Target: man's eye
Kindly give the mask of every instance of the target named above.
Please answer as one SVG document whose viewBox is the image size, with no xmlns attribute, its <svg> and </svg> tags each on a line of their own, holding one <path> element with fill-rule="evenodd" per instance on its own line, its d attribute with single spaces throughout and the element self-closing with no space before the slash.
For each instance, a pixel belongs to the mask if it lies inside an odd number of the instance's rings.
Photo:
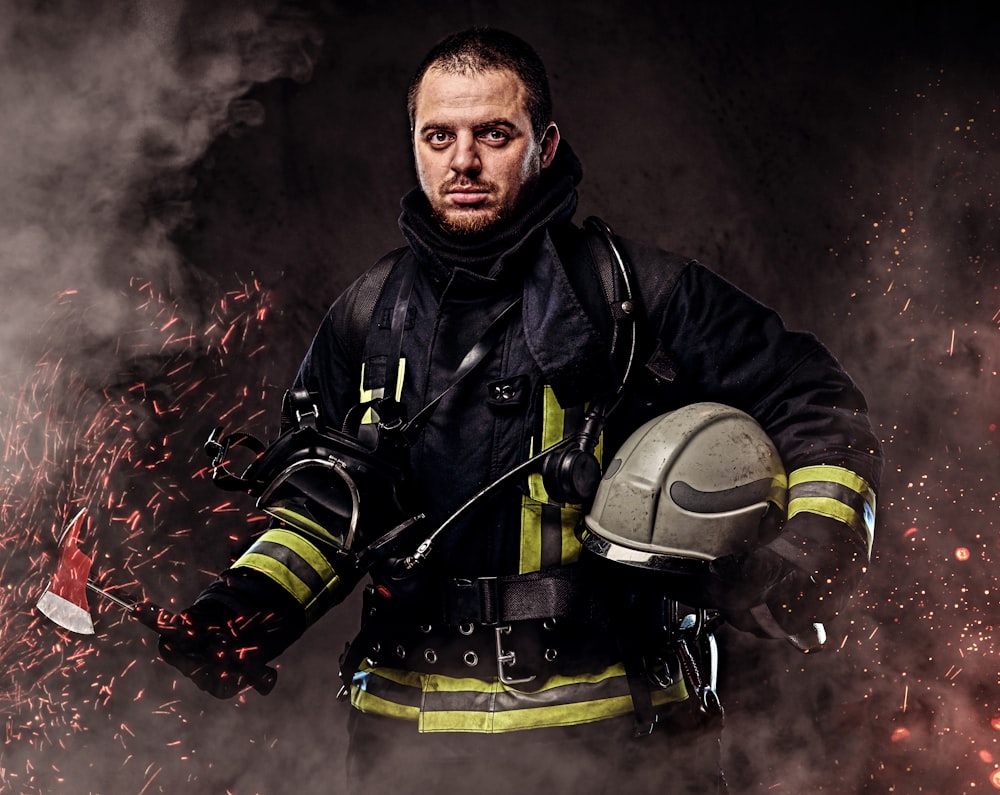
<svg viewBox="0 0 1000 795">
<path fill-rule="evenodd" d="M 451 137 L 448 132 L 440 131 L 434 131 L 429 134 L 426 139 L 431 145 L 442 145 L 446 144 L 450 141 Z"/>
<path fill-rule="evenodd" d="M 504 131 L 500 129 L 489 129 L 480 133 L 480 138 L 489 143 L 503 143 L 509 140 L 509 135 Z"/>
</svg>

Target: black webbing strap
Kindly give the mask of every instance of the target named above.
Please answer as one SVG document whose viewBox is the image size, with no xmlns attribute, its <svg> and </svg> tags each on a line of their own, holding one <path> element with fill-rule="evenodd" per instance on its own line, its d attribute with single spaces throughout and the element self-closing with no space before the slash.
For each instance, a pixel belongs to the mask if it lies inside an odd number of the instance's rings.
<svg viewBox="0 0 1000 795">
<path fill-rule="evenodd" d="M 398 386 L 398 373 L 402 347 L 402 341 L 405 329 L 405 322 L 417 267 L 414 261 L 404 272 L 391 318 L 389 352 L 386 367 L 383 394 L 383 398 L 395 399 Z"/>
<path fill-rule="evenodd" d="M 468 624 L 491 626 L 524 620 L 573 618 L 584 621 L 603 623 L 604 607 L 593 598 L 593 589 L 582 585 L 576 570 L 572 567 L 561 568 L 500 577 L 485 577 L 473 579 L 451 578 L 444 582 L 444 624 L 451 626 L 460 626 Z"/>
<path fill-rule="evenodd" d="M 373 586 L 369 585 L 365 587 L 360 631 L 351 642 L 347 644 L 339 660 L 339 672 L 343 687 L 337 697 L 342 697 L 348 693 L 353 682 L 354 677 L 367 657 L 372 654 L 375 643 L 383 628 L 383 616 L 369 604 Z"/>
<path fill-rule="evenodd" d="M 365 347 L 375 309 L 387 281 L 394 267 L 408 250 L 408 247 L 400 247 L 388 253 L 378 260 L 363 276 L 356 293 L 350 316 L 350 322 L 344 344 L 351 361 L 360 363 L 364 355 Z"/>
</svg>

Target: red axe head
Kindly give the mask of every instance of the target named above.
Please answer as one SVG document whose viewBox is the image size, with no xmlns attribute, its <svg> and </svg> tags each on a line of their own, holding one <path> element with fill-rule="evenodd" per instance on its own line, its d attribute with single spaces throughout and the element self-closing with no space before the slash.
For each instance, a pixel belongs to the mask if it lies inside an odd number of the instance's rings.
<svg viewBox="0 0 1000 795">
<path fill-rule="evenodd" d="M 36 605 L 40 612 L 64 628 L 82 634 L 94 634 L 94 627 L 87 599 L 87 584 L 93 560 L 77 548 L 79 533 L 84 524 L 86 509 L 81 509 L 66 527 L 59 545 L 59 559 L 57 568 L 47 588 Z"/>
</svg>

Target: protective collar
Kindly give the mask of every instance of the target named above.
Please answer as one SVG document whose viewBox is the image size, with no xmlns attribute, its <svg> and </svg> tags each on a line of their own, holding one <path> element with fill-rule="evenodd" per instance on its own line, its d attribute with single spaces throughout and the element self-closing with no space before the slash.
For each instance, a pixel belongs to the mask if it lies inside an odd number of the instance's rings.
<svg viewBox="0 0 1000 795">
<path fill-rule="evenodd" d="M 428 202 L 419 188 L 404 196 L 399 224 L 420 266 L 439 282 L 461 281 L 465 290 L 474 285 L 485 293 L 509 292 L 512 280 L 522 281 L 524 333 L 528 350 L 562 405 L 575 405 L 593 397 L 594 383 L 607 383 L 606 373 L 595 372 L 595 367 L 606 367 L 608 343 L 589 317 L 569 281 L 565 267 L 583 267 L 583 263 L 564 263 L 552 240 L 550 228 L 569 223 L 577 204 L 576 186 L 583 175 L 580 163 L 567 143 L 562 140 L 552 165 L 542 173 L 535 199 L 526 212 L 486 238 L 468 240 L 443 232 L 432 216 Z"/>
</svg>

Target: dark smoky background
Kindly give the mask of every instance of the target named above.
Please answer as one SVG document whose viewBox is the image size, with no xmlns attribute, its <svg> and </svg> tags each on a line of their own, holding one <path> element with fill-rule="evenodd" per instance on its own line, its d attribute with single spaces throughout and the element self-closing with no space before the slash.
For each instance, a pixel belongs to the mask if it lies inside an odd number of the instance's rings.
<svg viewBox="0 0 1000 795">
<path fill-rule="evenodd" d="M 245 546 L 255 525 L 252 507 L 207 485 L 198 447 L 216 423 L 273 436 L 278 402 L 329 302 L 365 267 L 398 243 L 398 199 L 413 183 L 403 96 L 411 72 L 433 41 L 471 23 L 503 26 L 531 40 L 548 65 L 559 127 L 585 163 L 579 216 L 599 214 L 621 233 L 697 257 L 825 341 L 865 389 L 887 458 L 871 572 L 820 655 L 723 631 L 722 686 L 731 782 L 737 792 L 985 793 L 1000 788 L 1000 646 L 997 642 L 998 355 L 1000 324 L 997 193 L 1000 188 L 1000 34 L 988 4 L 465 2 L 440 6 L 411 2 L 0 2 L 0 268 L 5 286 L 0 324 L 0 418 L 4 441 L 0 643 L 0 704 L 7 727 L 0 750 L 0 793 L 338 793 L 348 707 L 336 701 L 338 656 L 357 623 L 354 600 L 327 617 L 281 658 L 279 685 L 271 696 L 216 702 L 159 662 L 146 631 L 98 604 L 96 638 L 66 636 L 32 614 L 69 506 L 89 506 L 92 522 L 84 542 L 102 582 L 129 585 L 180 609 Z"/>
</svg>

